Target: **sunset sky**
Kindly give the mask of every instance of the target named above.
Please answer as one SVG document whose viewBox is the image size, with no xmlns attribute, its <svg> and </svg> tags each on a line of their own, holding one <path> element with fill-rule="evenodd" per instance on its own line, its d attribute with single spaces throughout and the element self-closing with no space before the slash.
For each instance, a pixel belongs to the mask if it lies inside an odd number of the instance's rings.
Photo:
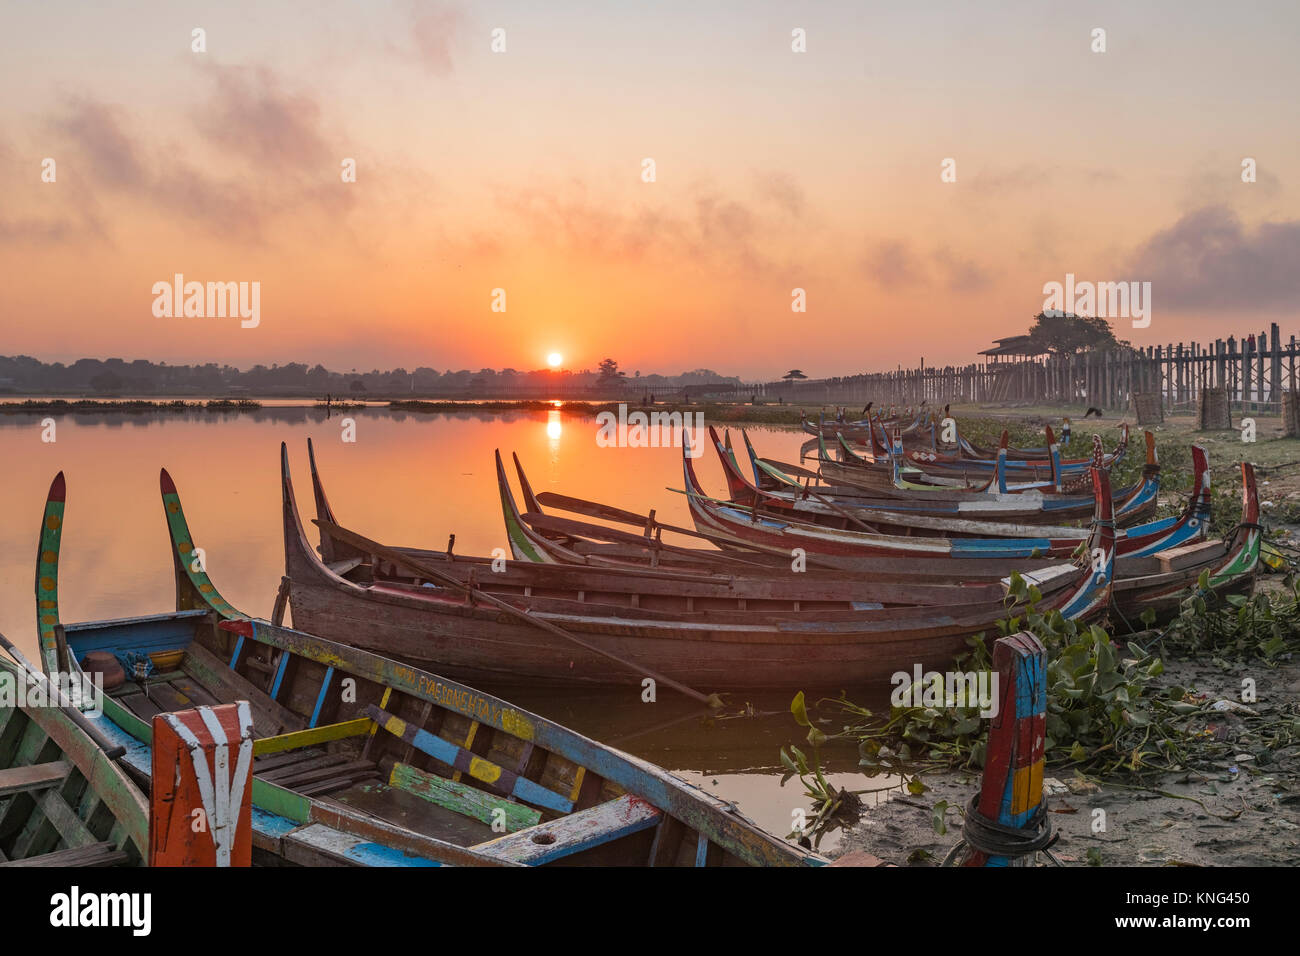
<svg viewBox="0 0 1300 956">
<path fill-rule="evenodd" d="M 815 378 L 905 365 L 967 363 L 995 337 L 1022 332 L 1043 305 L 1043 283 L 1064 279 L 1152 282 L 1152 326 L 1139 332 L 1120 319 L 1117 334 L 1143 345 L 1257 332 L 1273 320 L 1300 334 L 1300 204 L 1297 200 L 1300 5 L 1290 2 L 901 3 L 599 2 L 5 3 L 0 15 L 0 353 L 67 361 L 84 356 L 234 364 L 320 362 L 331 368 L 541 368 L 552 351 L 579 370 L 612 355 L 628 371 L 675 373 L 698 366 L 763 380 L 796 366 Z M 260 281 L 261 325 L 243 330 L 236 318 L 155 318 L 151 287 L 179 272 L 196 281 Z M 955 158 L 957 182 L 940 182 L 940 162 Z M 1242 158 L 1257 160 L 1257 182 L 1242 183 Z M 806 289 L 807 313 L 791 312 L 793 288 Z M 506 289 L 507 312 L 491 312 L 492 289 Z M 357 183 L 341 182 L 343 159 L 356 159 Z M 56 159 L 57 182 L 40 181 L 44 158 Z M 206 30 L 206 53 L 191 52 L 193 28 Z M 1106 53 L 1090 51 L 1095 27 L 1106 29 Z M 806 30 L 807 53 L 791 51 L 793 29 Z M 505 30 L 506 52 L 491 51 L 493 28 Z M 645 157 L 656 161 L 656 182 L 641 181 Z"/>
</svg>

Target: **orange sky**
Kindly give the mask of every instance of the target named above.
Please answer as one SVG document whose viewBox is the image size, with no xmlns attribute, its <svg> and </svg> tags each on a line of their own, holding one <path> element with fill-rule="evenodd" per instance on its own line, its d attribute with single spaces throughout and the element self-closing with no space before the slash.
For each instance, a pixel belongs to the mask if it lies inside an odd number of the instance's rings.
<svg viewBox="0 0 1300 956">
<path fill-rule="evenodd" d="M 1296 5 L 1261 2 L 1248 15 L 1211 3 L 1092 4 L 1081 14 L 1032 3 L 951 3 L 872 11 L 860 4 L 692 3 L 623 4 L 421 3 L 231 4 L 205 11 L 168 4 L 11 5 L 0 16 L 0 352 L 64 361 L 84 356 L 223 363 L 322 362 L 332 368 L 539 368 L 553 349 L 578 369 L 613 355 L 626 370 L 673 373 L 702 366 L 756 380 L 799 367 L 814 377 L 907 365 L 967 362 L 994 337 L 1023 331 L 1043 303 L 1042 284 L 1063 279 L 1152 282 L 1152 327 L 1139 331 L 1120 320 L 1118 335 L 1143 345 L 1294 326 L 1300 232 L 1295 186 Z M 196 281 L 260 281 L 261 323 L 251 330 L 228 318 L 155 318 L 151 287 L 179 272 Z M 1107 29 L 1107 52 L 1091 52 L 1091 29 Z M 807 314 L 790 311 L 793 288 L 807 290 Z M 357 183 L 340 181 L 343 158 L 357 159 Z M 1242 157 L 1257 160 L 1257 182 L 1241 182 Z M 955 158 L 957 182 L 940 182 L 940 161 Z M 41 182 L 43 158 L 57 160 L 57 182 Z M 491 312 L 492 289 L 506 289 L 507 312 Z M 807 53 L 791 51 L 792 29 L 807 31 Z M 191 52 L 192 28 L 206 30 L 206 53 Z M 656 160 L 656 182 L 641 181 L 642 158 Z M 491 30 L 505 29 L 506 52 L 491 52 Z"/>
</svg>

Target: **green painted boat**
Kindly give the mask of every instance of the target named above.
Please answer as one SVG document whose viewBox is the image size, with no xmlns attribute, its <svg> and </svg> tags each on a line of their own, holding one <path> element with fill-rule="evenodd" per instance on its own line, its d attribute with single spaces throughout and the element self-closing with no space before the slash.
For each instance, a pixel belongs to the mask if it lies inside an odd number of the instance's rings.
<svg viewBox="0 0 1300 956">
<path fill-rule="evenodd" d="M 204 567 L 171 479 L 164 470 L 161 487 L 176 580 L 177 610 L 169 614 L 64 625 L 59 621 L 57 584 L 60 541 L 47 535 L 41 545 L 38 595 L 47 670 L 79 673 L 88 661 L 106 661 L 103 714 L 95 720 L 106 736 L 126 749 L 123 762 L 147 787 L 151 765 L 151 720 L 157 713 L 247 700 L 255 732 L 252 787 L 254 863 L 369 866 L 516 865 L 718 866 L 826 864 L 825 858 L 761 829 L 730 804 L 664 770 L 471 687 L 373 653 L 243 615 L 221 596 Z M 45 515 L 62 517 L 62 477 Z"/>
<path fill-rule="evenodd" d="M 141 790 L 116 761 L 123 751 L 98 738 L 79 711 L 58 705 L 60 691 L 38 672 L 28 670 L 17 651 L 9 650 L 21 660 L 17 665 L 0 657 L 0 867 L 97 867 L 142 865 L 147 858 L 149 805 Z"/>
</svg>

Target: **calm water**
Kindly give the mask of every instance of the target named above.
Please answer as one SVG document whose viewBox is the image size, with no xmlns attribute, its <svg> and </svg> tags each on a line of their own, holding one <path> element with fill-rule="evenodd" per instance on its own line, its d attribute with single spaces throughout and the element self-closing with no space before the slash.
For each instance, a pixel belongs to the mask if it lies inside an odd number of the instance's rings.
<svg viewBox="0 0 1300 956">
<path fill-rule="evenodd" d="M 177 484 L 196 543 L 206 549 L 208 571 L 223 594 L 245 613 L 268 617 L 283 568 L 279 507 L 279 446 L 287 441 L 300 505 L 311 509 L 306 439 L 312 437 L 331 502 L 342 523 L 384 543 L 442 548 L 454 532 L 459 553 L 484 554 L 507 546 L 495 484 L 492 450 L 510 452 L 518 453 L 535 491 L 553 490 L 645 513 L 654 507 L 662 521 L 689 526 L 682 488 L 678 448 L 600 448 L 594 421 L 556 411 L 499 415 L 395 413 L 374 407 L 345 413 L 356 421 L 356 443 L 344 443 L 339 413 L 327 419 L 323 410 L 285 405 L 248 413 L 76 414 L 56 418 L 56 442 L 44 443 L 39 415 L 0 415 L 0 502 L 0 629 L 29 653 L 36 648 L 33 578 L 37 531 L 48 486 L 56 471 L 65 472 L 68 493 L 60 570 L 61 613 L 66 623 L 172 610 L 173 588 L 168 542 L 158 491 L 158 469 L 165 465 Z M 704 717 L 696 706 L 665 691 L 654 705 L 640 702 L 639 689 L 586 692 L 484 687 L 566 725 L 688 776 L 726 798 L 773 832 L 788 833 L 793 809 L 805 805 L 796 781 L 779 787 L 779 746 L 803 739 L 788 712 L 789 694 L 750 696 L 759 717 Z M 782 460 L 796 461 L 804 436 L 798 431 L 756 427 L 749 432 L 760 453 Z M 838 786 L 880 786 L 856 773 L 856 751 L 849 745 L 830 754 L 831 781 Z M 707 454 L 695 462 L 707 486 L 721 494 L 725 487 L 717 460 Z M 748 702 L 733 695 L 728 715 Z"/>
</svg>

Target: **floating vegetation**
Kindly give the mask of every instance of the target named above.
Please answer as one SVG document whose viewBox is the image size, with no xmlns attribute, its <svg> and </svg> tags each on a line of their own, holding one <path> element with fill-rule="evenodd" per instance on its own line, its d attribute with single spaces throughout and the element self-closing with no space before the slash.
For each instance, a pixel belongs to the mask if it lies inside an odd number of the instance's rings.
<svg viewBox="0 0 1300 956">
<path fill-rule="evenodd" d="M 1300 585 L 1290 579 L 1283 590 L 1249 597 L 1232 595 L 1220 602 L 1202 588 L 1184 601 L 1179 616 L 1162 631 L 1144 630 L 1120 649 L 1103 628 L 1067 620 L 1057 611 L 1041 614 L 1034 609 L 1034 590 L 1013 576 L 1012 596 L 1030 597 L 1029 611 L 999 623 L 1002 635 L 1028 630 L 1041 640 L 1048 653 L 1044 758 L 1053 770 L 1070 770 L 1078 777 L 1128 782 L 1119 784 L 1150 789 L 1164 774 L 1194 770 L 1213 771 L 1243 749 L 1253 751 L 1261 766 L 1279 758 L 1281 750 L 1300 746 L 1300 709 L 1293 702 L 1266 715 L 1242 701 L 1209 697 L 1179 684 L 1162 685 L 1165 662 L 1154 650 L 1162 646 L 1166 657 L 1201 658 L 1225 668 L 1247 664 L 1272 666 L 1300 651 Z M 980 771 L 984 766 L 990 721 L 981 719 L 978 703 L 948 699 L 930 706 L 893 706 L 879 715 L 843 696 L 819 700 L 813 709 L 825 715 L 811 717 L 801 692 L 790 707 L 798 724 L 807 727 L 814 760 L 810 763 L 797 748 L 781 749 L 787 778 L 798 774 L 813 805 L 813 825 L 829 829 L 847 805 L 846 795 L 868 791 L 835 791 L 819 771 L 819 747 L 832 739 L 856 740 L 862 769 L 868 777 L 896 776 L 914 796 L 927 792 L 924 774 L 952 770 Z M 990 651 L 982 637 L 973 637 L 953 667 L 965 673 L 992 673 Z M 1228 736 L 1221 726 L 1230 717 L 1242 722 L 1240 733 Z"/>
</svg>

